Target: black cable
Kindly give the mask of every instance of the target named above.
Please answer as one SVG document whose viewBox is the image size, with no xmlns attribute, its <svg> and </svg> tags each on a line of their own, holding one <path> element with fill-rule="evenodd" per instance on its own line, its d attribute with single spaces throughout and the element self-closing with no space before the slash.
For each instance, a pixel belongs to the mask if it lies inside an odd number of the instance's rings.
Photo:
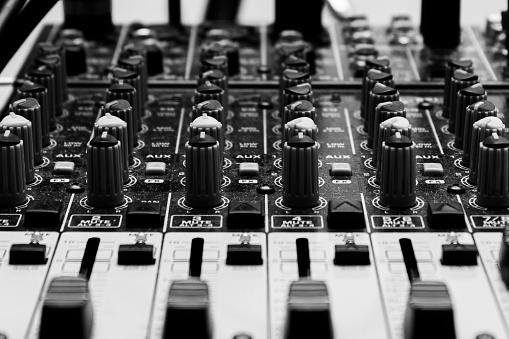
<svg viewBox="0 0 509 339">
<path fill-rule="evenodd" d="M 11 33 L 9 27 L 11 27 L 15 21 L 18 15 L 27 1 L 28 0 L 8 0 L 2 4 L 2 8 L 0 12 L 0 41 L 4 41 Z"/>
<path fill-rule="evenodd" d="M 4 69 L 7 64 L 19 48 L 39 23 L 59 0 L 30 0 L 19 13 L 12 24 L 5 27 L 8 36 L 6 38 L 0 39 L 0 46 L 2 46 L 2 53 L 0 53 L 0 71 Z"/>
</svg>

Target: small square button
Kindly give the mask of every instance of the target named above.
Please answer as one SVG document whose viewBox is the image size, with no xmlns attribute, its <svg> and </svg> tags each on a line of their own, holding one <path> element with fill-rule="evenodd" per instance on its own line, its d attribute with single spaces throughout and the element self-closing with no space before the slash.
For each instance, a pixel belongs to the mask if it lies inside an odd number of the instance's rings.
<svg viewBox="0 0 509 339">
<path fill-rule="evenodd" d="M 74 172 L 75 166 L 74 162 L 66 161 L 56 161 L 54 165 L 53 174 L 56 175 L 72 175 Z"/>
<path fill-rule="evenodd" d="M 145 171 L 145 175 L 158 176 L 164 176 L 166 173 L 166 163 L 162 162 L 147 162 L 146 165 Z"/>
<path fill-rule="evenodd" d="M 423 166 L 423 175 L 428 176 L 443 176 L 443 171 L 444 173 L 443 166 L 439 163 L 424 163 Z"/>
<path fill-rule="evenodd" d="M 239 168 L 238 172 L 239 176 L 258 176 L 259 174 L 259 165 L 258 163 L 250 162 L 239 163 Z"/>
<path fill-rule="evenodd" d="M 350 176 L 352 175 L 352 171 L 351 167 L 349 163 L 333 163 L 331 164 L 330 175 L 333 176 Z"/>
</svg>

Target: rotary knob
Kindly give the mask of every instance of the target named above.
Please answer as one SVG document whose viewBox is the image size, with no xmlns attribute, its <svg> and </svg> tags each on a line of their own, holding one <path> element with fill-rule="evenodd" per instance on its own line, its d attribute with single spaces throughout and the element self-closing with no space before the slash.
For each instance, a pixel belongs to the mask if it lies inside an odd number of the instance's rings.
<svg viewBox="0 0 509 339">
<path fill-rule="evenodd" d="M 49 128 L 51 131 L 56 129 L 56 122 L 55 97 L 56 93 L 55 88 L 55 77 L 51 70 L 45 66 L 41 66 L 35 69 L 34 69 L 26 74 L 25 77 L 28 80 L 41 85 L 47 89 L 47 111 L 49 122 Z"/>
<path fill-rule="evenodd" d="M 63 114 L 64 87 L 67 86 L 66 82 L 66 78 L 61 59 L 59 55 L 48 55 L 50 56 L 36 58 L 34 61 L 35 65 L 39 67 L 45 67 L 53 73 L 54 77 L 54 95 L 52 95 L 54 103 L 55 113 L 57 117 Z M 41 81 L 33 80 L 44 85 Z"/>
<path fill-rule="evenodd" d="M 474 128 L 473 124 L 477 121 L 483 118 L 488 117 L 497 117 L 498 110 L 492 102 L 487 100 L 484 100 L 470 105 L 466 108 L 466 112 L 464 125 L 463 142 L 463 148 L 462 164 L 468 167 L 470 162 L 471 143 L 473 130 Z"/>
<path fill-rule="evenodd" d="M 284 42 L 278 43 L 275 47 L 279 55 L 280 65 L 280 71 L 284 70 L 284 66 L 283 63 L 289 56 L 293 55 L 304 60 L 308 63 L 309 67 L 309 71 L 308 72 L 312 75 L 316 73 L 316 53 L 314 49 L 311 44 L 302 40 L 298 40 L 293 42 Z"/>
<path fill-rule="evenodd" d="M 459 70 L 454 71 L 453 76 L 451 79 L 451 85 L 449 95 L 450 99 L 449 100 L 450 104 L 449 115 L 449 121 L 448 132 L 455 133 L 456 114 L 457 96 L 458 92 L 462 89 L 473 85 L 479 82 L 477 74 L 468 73 L 460 68 Z"/>
<path fill-rule="evenodd" d="M 192 116 L 194 120 L 195 119 L 203 115 L 204 113 L 220 122 L 225 129 L 226 125 L 226 113 L 223 107 L 219 101 L 215 100 L 206 100 L 208 101 L 201 102 L 193 106 Z"/>
<path fill-rule="evenodd" d="M 134 144 L 136 139 L 135 136 L 134 124 L 133 122 L 134 118 L 132 108 L 127 100 L 120 99 L 108 102 L 104 105 L 104 113 L 108 113 L 119 118 L 127 124 L 127 139 L 124 143 L 127 148 L 129 164 L 131 165 L 134 163 L 133 154 L 133 149 L 135 146 Z"/>
<path fill-rule="evenodd" d="M 282 129 L 284 128 L 284 124 L 288 122 L 297 118 L 305 117 L 309 118 L 314 121 L 316 121 L 316 110 L 312 103 L 306 100 L 300 100 L 291 103 L 291 104 L 285 106 L 283 111 L 282 120 Z"/>
<path fill-rule="evenodd" d="M 480 143 L 481 143 L 488 137 L 494 133 L 497 133 L 498 136 L 504 136 L 505 132 L 505 126 L 499 118 L 495 117 L 487 117 L 479 120 L 474 123 L 471 135 L 470 156 L 469 166 L 470 170 L 469 175 L 469 182 L 474 185 L 477 185 L 478 164 Z"/>
<path fill-rule="evenodd" d="M 217 86 L 224 90 L 224 98 L 226 98 L 226 105 L 228 109 L 229 94 L 228 83 L 228 77 L 221 71 L 217 69 L 212 69 L 214 70 L 209 70 L 202 73 L 198 76 L 198 86 L 205 84 L 208 80 L 212 84 Z"/>
<path fill-rule="evenodd" d="M 230 76 L 234 76 L 240 73 L 240 66 L 239 45 L 228 39 L 221 39 L 223 40 L 216 41 L 204 46 L 203 47 L 201 53 L 201 59 L 207 59 L 222 55 L 226 56 L 228 62 L 227 75 Z"/>
<path fill-rule="evenodd" d="M 375 180 L 378 185 L 380 183 L 381 171 L 381 156 L 383 143 L 391 136 L 398 132 L 403 135 L 411 139 L 412 126 L 406 118 L 400 116 L 387 119 L 379 125 L 379 131 L 373 147 L 372 165 L 376 167 L 376 173 Z"/>
<path fill-rule="evenodd" d="M 313 207 L 319 204 L 319 187 L 318 164 L 318 147 L 316 141 L 299 131 L 298 135 L 291 138 L 283 145 L 283 196 L 282 200 L 284 205 L 293 208 L 308 208 Z"/>
<path fill-rule="evenodd" d="M 45 87 L 30 81 L 26 81 L 18 88 L 17 93 L 18 98 L 22 99 L 31 98 L 35 99 L 39 103 L 40 113 L 40 122 L 42 141 L 42 146 L 45 147 L 50 145 L 49 126 L 49 119 L 48 92 Z M 37 106 L 32 106 L 33 109 L 37 110 Z"/>
<path fill-rule="evenodd" d="M 463 136 L 465 132 L 469 126 L 465 126 L 465 124 L 470 118 L 469 116 L 467 120 L 468 106 L 477 102 L 487 99 L 487 94 L 483 86 L 479 83 L 460 90 L 457 95 L 457 100 L 455 118 L 455 138 L 454 145 L 456 148 L 463 149 Z"/>
<path fill-rule="evenodd" d="M 223 74 L 228 75 L 228 58 L 224 55 L 217 55 L 219 56 L 210 57 L 212 58 L 201 59 L 201 72 L 205 72 L 209 70 L 220 70 Z"/>
<path fill-rule="evenodd" d="M 378 145 L 379 144 L 374 143 L 380 141 L 378 137 L 379 129 L 381 123 L 393 117 L 406 117 L 406 109 L 404 104 L 400 101 L 396 101 L 392 102 L 383 102 L 378 105 L 375 110 L 373 129 L 372 134 L 368 135 L 368 147 L 372 148 L 374 153 Z M 375 156 L 373 156 L 373 160 L 375 160 Z"/>
<path fill-rule="evenodd" d="M 219 148 L 221 156 L 223 155 L 224 149 L 225 140 L 223 127 L 221 123 L 213 117 L 209 116 L 205 113 L 203 113 L 202 116 L 196 117 L 190 125 L 190 137 L 192 138 L 195 136 L 200 135 L 201 132 L 205 132 L 205 134 L 209 135 L 216 139 L 219 143 Z"/>
<path fill-rule="evenodd" d="M 509 207 L 509 141 L 495 133 L 494 133 L 482 142 L 479 147 L 477 185 L 477 203 L 485 208 L 496 209 L 505 208 Z"/>
<path fill-rule="evenodd" d="M 376 109 L 380 103 L 385 102 L 399 101 L 399 92 L 395 89 L 391 87 L 384 85 L 380 83 L 376 83 L 369 95 L 369 104 L 364 124 L 364 131 L 368 133 L 368 147 L 372 148 L 372 144 L 375 127 L 375 121 Z"/>
<path fill-rule="evenodd" d="M 148 100 L 148 76 L 147 69 L 144 57 L 141 55 L 133 55 L 126 58 L 119 59 L 118 66 L 121 68 L 129 70 L 137 73 L 140 77 L 141 89 L 141 93 L 142 103 Z"/>
<path fill-rule="evenodd" d="M 305 100 L 313 103 L 313 93 L 312 88 L 310 83 L 303 83 L 298 85 L 284 89 L 283 94 L 283 99 L 281 103 L 282 107 L 286 106 L 296 101 L 301 101 Z"/>
<path fill-rule="evenodd" d="M 309 73 L 301 72 L 295 70 L 287 69 L 283 71 L 281 76 L 279 80 L 279 88 L 280 92 L 279 94 L 280 102 L 284 101 L 283 100 L 283 94 L 285 89 L 295 86 L 300 84 L 307 83 L 311 84 L 311 78 Z M 281 114 L 284 109 L 283 105 L 280 106 Z"/>
<path fill-rule="evenodd" d="M 113 79 L 113 83 L 124 83 L 132 86 L 135 90 L 134 94 L 135 100 L 131 101 L 128 100 L 134 108 L 133 111 L 136 116 L 137 126 L 137 131 L 141 130 L 141 119 L 144 115 L 144 106 L 145 99 L 143 95 L 143 90 L 140 75 L 136 72 L 120 68 L 115 68 L 112 73 Z"/>
<path fill-rule="evenodd" d="M 61 74 L 60 79 L 61 77 L 61 88 L 62 100 L 66 101 L 68 96 L 67 89 L 67 82 L 66 61 L 64 47 L 60 44 L 55 44 L 47 42 L 43 42 L 39 44 L 38 56 L 42 58 L 53 58 L 54 55 L 58 55 L 60 60 L 60 66 L 56 68 L 61 71 L 56 70 L 55 74 Z"/>
<path fill-rule="evenodd" d="M 195 90 L 194 97 L 194 103 L 200 103 L 206 101 L 215 100 L 219 102 L 224 108 L 225 112 L 228 112 L 228 99 L 225 95 L 225 91 L 218 86 L 213 84 L 209 81 L 205 81 L 205 83 L 201 85 Z"/>
<path fill-rule="evenodd" d="M 221 192 L 222 172 L 221 155 L 219 149 L 219 143 L 214 137 L 207 135 L 204 131 L 198 135 L 193 137 L 190 141 L 186 143 L 186 190 L 185 201 L 188 206 L 205 209 L 217 207 L 221 202 Z"/>
<path fill-rule="evenodd" d="M 392 74 L 381 71 L 377 69 L 371 69 L 373 70 L 368 70 L 366 75 L 363 79 L 362 89 L 361 96 L 361 116 L 366 118 L 369 107 L 370 93 L 377 82 L 390 87 L 394 87 L 394 82 Z"/>
<path fill-rule="evenodd" d="M 397 132 L 386 140 L 382 146 L 381 159 L 380 192 L 380 203 L 393 209 L 404 208 L 408 208 L 415 205 L 416 199 L 416 153 L 415 146 L 411 139 Z"/>
<path fill-rule="evenodd" d="M 106 102 L 118 101 L 121 99 L 126 100 L 130 105 L 132 112 L 132 121 L 129 121 L 129 119 L 121 119 L 128 123 L 128 126 L 131 125 L 133 129 L 133 143 L 137 145 L 137 136 L 138 126 L 141 126 L 139 119 L 140 114 L 137 112 L 139 108 L 137 101 L 136 89 L 132 86 L 122 81 L 118 82 L 111 85 L 106 91 Z"/>
<path fill-rule="evenodd" d="M 103 208 L 115 207 L 122 204 L 124 200 L 124 196 L 122 182 L 124 168 L 123 167 L 120 145 L 116 138 L 104 132 L 102 134 L 95 137 L 91 140 L 87 146 L 87 203 L 94 207 Z"/>
<path fill-rule="evenodd" d="M 289 55 L 283 62 L 281 68 L 283 71 L 287 69 L 292 69 L 300 72 L 309 73 L 310 71 L 309 63 L 304 59 L 296 56 L 294 55 Z"/>
<path fill-rule="evenodd" d="M 317 135 L 318 129 L 314 121 L 306 117 L 298 118 L 290 121 L 284 125 L 284 129 L 282 131 L 282 145 L 294 136 L 297 136 L 301 131 L 304 135 L 308 136 L 314 140 L 317 140 Z"/>
<path fill-rule="evenodd" d="M 0 206 L 5 207 L 12 207 L 20 205 L 25 202 L 27 198 L 26 193 L 26 184 L 25 173 L 24 156 L 23 141 L 18 137 L 10 132 L 10 130 L 6 130 L 3 134 L 0 135 L 0 177 L 4 179 L 0 181 Z"/>
<path fill-rule="evenodd" d="M 111 113 L 105 113 L 102 117 L 97 120 L 94 125 L 94 135 L 101 135 L 105 132 L 109 135 L 115 137 L 119 142 L 121 158 L 122 167 L 123 167 L 122 175 L 123 183 L 127 183 L 129 180 L 129 164 L 128 141 L 127 123 L 119 118 L 110 114 Z M 132 155 L 132 149 L 131 151 L 131 157 Z"/>
<path fill-rule="evenodd" d="M 33 98 L 27 98 L 15 101 L 12 105 L 12 111 L 18 115 L 22 116 L 28 120 L 32 123 L 32 132 L 34 143 L 34 165 L 38 165 L 43 162 L 42 145 L 41 114 L 41 108 L 37 100 Z"/>
<path fill-rule="evenodd" d="M 0 134 L 4 134 L 8 130 L 23 141 L 25 172 L 26 183 L 32 183 L 35 179 L 34 156 L 34 145 L 32 123 L 24 117 L 11 112 L 9 115 L 5 116 L 0 123 Z"/>
<path fill-rule="evenodd" d="M 466 72 L 471 73 L 473 72 L 473 62 L 469 59 L 461 59 L 459 60 L 452 60 L 447 63 L 445 73 L 444 86 L 443 108 L 442 113 L 443 117 L 449 117 L 449 113 L 451 102 L 451 82 L 455 71 L 460 69 Z"/>
</svg>

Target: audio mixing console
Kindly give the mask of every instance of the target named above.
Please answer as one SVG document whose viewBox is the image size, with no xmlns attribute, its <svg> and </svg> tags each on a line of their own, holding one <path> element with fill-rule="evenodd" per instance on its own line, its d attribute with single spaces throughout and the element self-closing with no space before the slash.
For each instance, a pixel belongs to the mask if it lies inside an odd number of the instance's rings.
<svg viewBox="0 0 509 339">
<path fill-rule="evenodd" d="M 371 27 L 367 16 L 354 16 L 324 28 L 311 10 L 305 21 L 277 16 L 275 25 L 259 27 L 209 23 L 198 26 L 135 24 L 91 28 L 55 25 L 46 26 L 19 69 L 14 70 L 17 80 L 0 88 L 0 294 L 0 338 L 97 338 L 298 339 L 302 338 L 409 339 L 509 339 L 509 141 L 505 140 L 508 107 L 507 50 L 501 17 L 490 17 L 485 28 L 468 27 L 439 37 L 430 25 L 434 15 L 424 3 L 420 27 L 406 15 L 393 16 L 386 27 Z M 454 31 L 454 21 L 444 23 L 444 33 Z"/>
</svg>

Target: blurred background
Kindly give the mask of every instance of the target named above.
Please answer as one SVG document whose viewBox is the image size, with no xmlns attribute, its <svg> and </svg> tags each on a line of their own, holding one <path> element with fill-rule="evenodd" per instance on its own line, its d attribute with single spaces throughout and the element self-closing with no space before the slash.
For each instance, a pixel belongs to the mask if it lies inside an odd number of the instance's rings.
<svg viewBox="0 0 509 339">
<path fill-rule="evenodd" d="M 419 22 L 421 0 L 350 0 L 357 13 L 367 14 L 371 24 L 388 24 L 392 15 L 404 13 L 410 14 L 415 24 Z M 113 0 L 113 18 L 117 23 L 134 21 L 147 22 L 167 22 L 167 1 L 163 0 Z M 507 0 L 462 0 L 462 23 L 483 25 L 488 14 L 499 13 L 507 8 Z M 239 21 L 245 24 L 267 24 L 272 22 L 274 18 L 274 0 L 243 0 L 239 13 Z M 182 4 L 183 23 L 196 24 L 202 20 L 204 13 L 206 0 L 184 0 Z M 55 22 L 62 18 L 62 1 L 48 15 L 47 20 Z"/>
</svg>

